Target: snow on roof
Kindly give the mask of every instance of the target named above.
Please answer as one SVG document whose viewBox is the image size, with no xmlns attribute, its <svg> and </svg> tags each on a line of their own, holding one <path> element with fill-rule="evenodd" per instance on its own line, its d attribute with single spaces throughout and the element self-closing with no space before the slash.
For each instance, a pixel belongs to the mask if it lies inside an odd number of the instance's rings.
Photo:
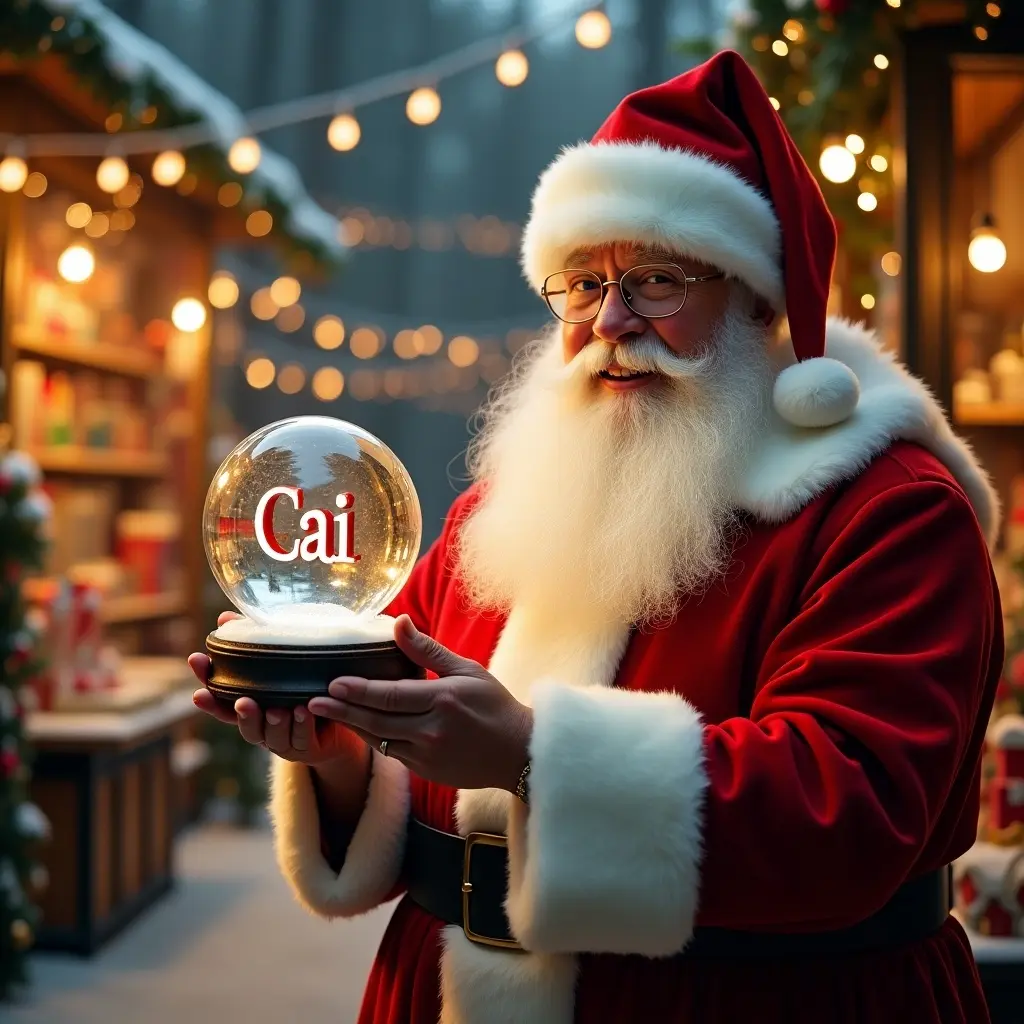
<svg viewBox="0 0 1024 1024">
<path fill-rule="evenodd" d="M 244 115 L 238 107 L 165 48 L 121 19 L 97 0 L 41 0 L 49 8 L 64 15 L 74 14 L 89 21 L 104 41 L 108 70 L 126 83 L 137 82 L 148 76 L 170 95 L 181 111 L 195 113 L 214 134 L 213 144 L 225 153 L 236 139 L 248 133 Z M 279 154 L 262 146 L 261 164 L 248 176 L 253 183 L 271 193 L 289 209 L 287 229 L 294 236 L 314 242 L 336 258 L 346 250 L 337 237 L 337 220 L 310 197 L 294 164 Z"/>
</svg>

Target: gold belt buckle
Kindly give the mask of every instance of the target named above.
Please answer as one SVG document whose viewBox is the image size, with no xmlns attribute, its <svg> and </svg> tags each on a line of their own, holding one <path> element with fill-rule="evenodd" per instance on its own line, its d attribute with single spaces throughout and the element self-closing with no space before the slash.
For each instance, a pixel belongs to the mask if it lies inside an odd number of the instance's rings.
<svg viewBox="0 0 1024 1024">
<path fill-rule="evenodd" d="M 507 848 L 507 840 L 505 836 L 479 832 L 467 834 L 465 841 L 465 848 L 461 890 L 462 894 L 462 924 L 464 933 L 469 940 L 479 944 L 509 949 L 522 950 L 521 945 L 514 939 L 495 938 L 482 935 L 473 931 L 470 926 L 470 901 L 473 891 L 473 886 L 469 879 L 473 850 L 476 845 L 498 846 Z"/>
</svg>

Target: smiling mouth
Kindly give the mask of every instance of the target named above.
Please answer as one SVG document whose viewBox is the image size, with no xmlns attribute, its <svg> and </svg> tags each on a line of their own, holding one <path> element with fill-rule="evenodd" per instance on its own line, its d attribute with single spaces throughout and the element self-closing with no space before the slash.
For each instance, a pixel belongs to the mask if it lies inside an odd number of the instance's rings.
<svg viewBox="0 0 1024 1024">
<path fill-rule="evenodd" d="M 618 367 L 602 369 L 598 372 L 598 376 L 605 380 L 616 381 L 623 381 L 634 380 L 654 376 L 654 372 L 628 370 Z"/>
</svg>

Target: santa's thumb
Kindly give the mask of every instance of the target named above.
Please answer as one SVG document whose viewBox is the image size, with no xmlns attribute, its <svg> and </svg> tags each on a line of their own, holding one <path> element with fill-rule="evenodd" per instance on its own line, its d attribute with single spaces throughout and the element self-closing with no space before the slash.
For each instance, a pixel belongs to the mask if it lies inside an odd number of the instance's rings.
<svg viewBox="0 0 1024 1024">
<path fill-rule="evenodd" d="M 428 635 L 417 630 L 410 617 L 404 614 L 396 620 L 395 639 L 399 647 L 413 662 L 435 673 L 440 677 L 459 675 L 474 676 L 481 674 L 481 666 L 477 663 L 456 654 Z"/>
</svg>

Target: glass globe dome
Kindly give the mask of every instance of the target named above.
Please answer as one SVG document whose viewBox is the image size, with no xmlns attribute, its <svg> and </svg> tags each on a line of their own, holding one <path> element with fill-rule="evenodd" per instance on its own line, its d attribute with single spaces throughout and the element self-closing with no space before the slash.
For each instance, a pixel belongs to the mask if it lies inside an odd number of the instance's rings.
<svg viewBox="0 0 1024 1024">
<path fill-rule="evenodd" d="M 266 425 L 240 442 L 219 467 L 207 495 L 203 525 L 205 549 L 215 578 L 232 604 L 253 622 L 314 635 L 321 627 L 370 618 L 382 612 L 407 581 L 420 549 L 422 525 L 418 495 L 404 466 L 382 441 L 351 423 L 324 416 L 298 416 Z"/>
</svg>

